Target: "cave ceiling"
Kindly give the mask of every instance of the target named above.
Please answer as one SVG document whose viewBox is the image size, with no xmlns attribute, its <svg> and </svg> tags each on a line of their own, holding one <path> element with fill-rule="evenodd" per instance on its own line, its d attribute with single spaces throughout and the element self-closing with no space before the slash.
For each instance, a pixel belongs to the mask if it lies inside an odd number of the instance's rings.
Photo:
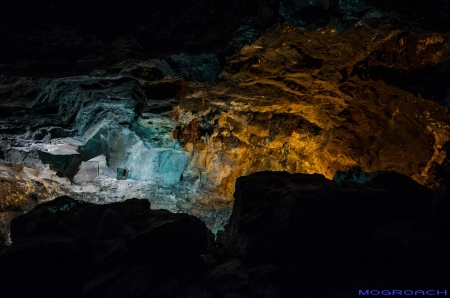
<svg viewBox="0 0 450 298">
<path fill-rule="evenodd" d="M 166 1 L 145 1 L 112 2 L 106 6 L 99 2 L 75 1 L 71 4 L 53 1 L 17 2 L 7 1 L 0 4 L 0 226 L 2 234 L 7 234 L 10 219 L 29 210 L 38 204 L 65 195 L 95 203 L 111 203 L 135 197 L 149 199 L 153 208 L 188 213 L 201 217 L 212 230 L 223 227 L 231 212 L 235 182 L 238 177 L 261 171 L 286 171 L 292 173 L 319 173 L 331 180 L 337 174 L 358 166 L 363 172 L 396 171 L 438 192 L 444 190 L 440 182 L 448 167 L 450 129 L 450 6 L 446 0 L 418 1 L 297 0 L 221 1 L 191 0 L 170 6 Z"/>
</svg>

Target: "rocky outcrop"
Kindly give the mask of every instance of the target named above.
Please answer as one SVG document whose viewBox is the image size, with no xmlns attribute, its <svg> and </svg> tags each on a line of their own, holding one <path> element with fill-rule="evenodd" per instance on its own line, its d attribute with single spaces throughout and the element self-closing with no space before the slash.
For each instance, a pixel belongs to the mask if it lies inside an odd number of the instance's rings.
<svg viewBox="0 0 450 298">
<path fill-rule="evenodd" d="M 39 204 L 56 198 L 71 191 L 71 187 L 70 183 L 67 179 L 58 177 L 54 171 L 50 170 L 48 166 L 36 164 L 27 167 L 22 164 L 13 164 L 0 161 L 0 237 L 5 239 L 6 243 L 10 243 L 10 229 L 9 231 L 10 222 L 13 218 L 31 210 Z"/>
<path fill-rule="evenodd" d="M 403 175 L 392 173 L 380 173 L 374 178 L 363 184 L 348 182 L 339 183 L 330 181 L 319 175 L 289 174 L 285 172 L 261 172 L 237 179 L 235 202 L 230 222 L 226 229 L 225 246 L 235 258 L 215 270 L 210 277 L 211 284 L 217 292 L 252 293 L 253 296 L 270 294 L 274 297 L 298 297 L 299 293 L 309 297 L 351 297 L 357 295 L 358 289 L 386 287 L 395 288 L 426 288 L 445 287 L 449 276 L 448 236 L 444 232 L 448 229 L 441 227 L 449 220 L 443 216 L 436 216 L 432 208 L 432 192 Z"/>
<path fill-rule="evenodd" d="M 245 177 L 239 178 L 236 187 L 234 209 L 226 232 L 231 236 L 226 241 L 226 246 L 236 254 L 251 259 L 301 258 L 316 251 L 320 247 L 338 248 L 338 244 L 327 242 L 331 239 L 341 240 L 340 236 L 357 232 L 364 234 L 379 227 L 396 221 L 423 220 L 431 210 L 432 192 L 402 175 L 391 173 L 381 173 L 361 186 L 355 183 L 339 183 L 326 179 L 320 175 L 291 175 L 285 172 L 276 173 L 268 172 L 261 172 Z"/>
<path fill-rule="evenodd" d="M 65 194 L 78 199 L 95 203 L 104 203 L 121 201 L 134 197 L 152 200 L 153 208 L 162 208 L 176 212 L 190 212 L 206 220 L 212 228 L 223 226 L 231 210 L 220 210 L 223 214 L 216 220 L 215 207 L 202 207 L 196 201 L 196 196 L 205 197 L 205 193 L 194 184 L 199 181 L 197 172 L 193 178 L 184 172 L 190 157 L 172 136 L 172 130 L 176 125 L 170 116 L 173 106 L 179 102 L 175 98 L 182 89 L 184 80 L 169 76 L 178 73 L 167 64 L 156 66 L 153 62 L 117 65 L 109 72 L 101 72 L 90 75 L 65 78 L 29 80 L 9 80 L 3 77 L 2 104 L 0 123 L 0 156 L 9 166 L 19 168 L 14 175 L 2 170 L 2 186 L 5 190 L 0 195 L 1 202 L 18 202 L 18 198 L 27 201 L 29 196 L 36 196 L 39 202 L 44 202 Z M 190 63 L 196 67 L 202 65 L 202 56 L 191 63 L 185 54 L 173 60 L 179 63 Z M 7 239 L 10 215 L 1 218 L 2 233 Z M 26 92 L 20 89 L 32 89 L 35 96 L 32 101 L 18 101 Z M 15 191 L 6 191 L 11 187 L 7 185 L 6 178 L 17 181 Z M 18 213 L 31 210 L 17 203 L 15 208 Z M 28 182 L 27 186 L 21 186 L 24 179 Z"/>
<path fill-rule="evenodd" d="M 190 274 L 195 275 L 199 264 L 198 258 L 207 251 L 207 230 L 205 224 L 196 218 L 185 214 L 175 214 L 162 210 L 152 211 L 148 201 L 133 199 L 120 203 L 99 206 L 74 200 L 67 197 L 60 197 L 52 201 L 40 205 L 27 214 L 13 219 L 11 227 L 11 236 L 13 243 L 1 257 L 0 284 L 2 297 L 24 297 L 28 296 L 55 297 L 67 296 L 72 297 L 139 297 L 155 295 L 161 297 L 180 293 L 181 288 L 189 288 Z"/>
<path fill-rule="evenodd" d="M 445 65 L 450 54 L 448 36 L 440 33 L 407 33 L 393 29 L 388 16 L 380 13 L 377 17 L 385 26 L 375 28 L 370 24 L 370 12 L 357 23 L 339 35 L 335 27 L 324 27 L 310 31 L 286 26 L 260 37 L 255 43 L 246 46 L 228 62 L 226 69 L 215 83 L 192 83 L 186 86 L 186 92 L 174 114 L 179 123 L 176 135 L 183 143 L 185 150 L 193 154 L 193 163 L 205 169 L 204 180 L 222 194 L 222 200 L 218 202 L 224 206 L 231 201 L 235 182 L 237 177 L 264 170 L 281 170 L 293 173 L 320 173 L 331 180 L 337 172 L 344 172 L 358 165 L 365 172 L 396 171 L 432 188 L 437 187 L 434 171 L 436 164 L 441 164 L 446 154 L 445 145 L 450 139 L 448 125 L 450 118 L 445 103 L 446 97 L 425 91 L 428 78 L 413 84 L 415 73 L 428 69 L 437 76 L 447 76 Z M 433 89 L 446 94 L 450 87 L 445 79 L 438 79 L 440 87 Z M 403 84 L 398 82 L 407 77 L 412 79 Z"/>
</svg>

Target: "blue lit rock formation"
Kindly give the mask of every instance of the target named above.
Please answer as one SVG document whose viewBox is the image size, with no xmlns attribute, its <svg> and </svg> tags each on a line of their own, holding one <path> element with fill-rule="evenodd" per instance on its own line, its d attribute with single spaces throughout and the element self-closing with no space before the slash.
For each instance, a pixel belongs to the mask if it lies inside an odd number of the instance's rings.
<svg viewBox="0 0 450 298">
<path fill-rule="evenodd" d="M 6 162 L 19 165 L 25 169 L 36 167 L 55 171 L 58 176 L 67 178 L 47 180 L 43 184 L 53 183 L 60 184 L 63 190 L 54 194 L 68 194 L 79 199 L 96 203 L 108 203 L 122 201 L 133 197 L 151 200 L 153 208 L 162 208 L 177 212 L 190 212 L 205 220 L 211 228 L 219 229 L 225 224 L 231 209 L 218 208 L 208 203 L 214 196 L 212 187 L 205 185 L 202 170 L 192 163 L 192 157 L 171 134 L 177 123 L 172 117 L 172 109 L 179 101 L 175 99 L 182 86 L 184 80 L 169 76 L 177 73 L 167 64 L 154 60 L 158 67 L 152 62 L 117 65 L 118 69 L 109 71 L 120 73 L 115 75 L 100 71 L 87 76 L 38 80 L 31 83 L 35 98 L 21 107 L 22 114 L 13 113 L 13 121 L 21 123 L 22 134 L 12 133 L 2 141 L 2 155 Z M 184 67 L 192 67 L 194 76 L 204 72 L 201 68 L 205 58 L 212 66 L 209 80 L 217 75 L 217 59 L 210 55 L 190 58 L 184 54 L 173 58 Z M 39 203 L 53 199 L 55 195 L 41 189 L 35 194 Z M 30 191 L 23 189 L 16 194 L 27 201 Z M 28 111 L 33 111 L 34 118 L 26 116 Z M 33 176 L 29 183 L 38 183 Z"/>
<path fill-rule="evenodd" d="M 361 170 L 362 169 L 358 167 L 354 167 L 349 170 L 345 172 L 337 171 L 333 178 L 334 181 L 341 182 L 356 182 L 362 184 L 370 180 L 375 177 L 380 173 L 376 172 L 372 172 L 368 173 Z"/>
</svg>

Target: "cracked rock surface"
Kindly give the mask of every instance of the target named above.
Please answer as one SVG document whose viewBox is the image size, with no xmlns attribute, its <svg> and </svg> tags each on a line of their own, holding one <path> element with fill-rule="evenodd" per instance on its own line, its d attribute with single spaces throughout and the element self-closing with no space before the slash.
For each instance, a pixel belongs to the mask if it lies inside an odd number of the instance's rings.
<svg viewBox="0 0 450 298">
<path fill-rule="evenodd" d="M 196 162 L 206 169 L 205 180 L 222 192 L 224 199 L 231 201 L 237 177 L 264 170 L 285 171 L 292 173 L 319 173 L 330 179 L 339 171 L 346 171 L 355 165 L 367 172 L 394 171 L 404 174 L 425 185 L 437 187 L 434 171 L 436 164 L 442 164 L 446 155 L 445 145 L 450 141 L 449 127 L 450 115 L 443 96 L 434 102 L 432 94 L 412 93 L 412 88 L 392 85 L 390 72 L 412 77 L 416 69 L 422 70 L 424 65 L 437 71 L 449 61 L 450 53 L 448 34 L 412 34 L 406 37 L 402 31 L 373 28 L 363 20 L 340 35 L 332 26 L 307 32 L 291 27 L 277 29 L 245 47 L 229 61 L 226 69 L 215 83 L 191 83 L 186 88 L 186 93 L 176 111 L 179 127 L 176 136 L 183 140 L 185 150 L 192 153 Z M 417 89 L 425 88 L 426 83 L 418 82 Z M 403 43 L 404 48 L 398 48 L 398 43 Z M 400 53 L 393 57 L 392 51 Z"/>
</svg>

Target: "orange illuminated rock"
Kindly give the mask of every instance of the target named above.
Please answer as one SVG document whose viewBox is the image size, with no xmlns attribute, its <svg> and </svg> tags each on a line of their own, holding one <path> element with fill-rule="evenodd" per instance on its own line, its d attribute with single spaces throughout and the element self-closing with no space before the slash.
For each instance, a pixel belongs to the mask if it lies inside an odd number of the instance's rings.
<svg viewBox="0 0 450 298">
<path fill-rule="evenodd" d="M 331 179 L 337 171 L 345 171 L 354 166 L 360 166 L 365 172 L 382 171 L 394 171 L 407 175 L 422 184 L 434 186 L 433 166 L 442 162 L 446 152 L 441 147 L 450 140 L 448 109 L 407 89 L 389 85 L 390 77 L 383 78 L 383 70 L 367 69 L 368 65 L 388 65 L 375 57 L 398 50 L 401 54 L 390 62 L 391 68 L 404 71 L 406 58 L 415 63 L 409 65 L 411 73 L 424 65 L 413 61 L 423 60 L 428 66 L 446 62 L 450 56 L 450 44 L 447 36 L 439 34 L 410 34 L 406 37 L 401 31 L 376 29 L 361 21 L 339 36 L 334 27 L 327 27 L 308 32 L 292 27 L 277 29 L 243 48 L 228 64 L 219 81 L 208 84 L 192 83 L 186 87 L 186 100 L 191 101 L 207 99 L 202 111 L 192 110 L 183 105 L 175 111 L 176 120 L 181 124 L 176 135 L 184 141 L 185 150 L 192 153 L 191 167 L 203 167 L 204 185 L 221 194 L 218 203 L 226 205 L 232 202 L 232 195 L 237 177 L 260 171 L 287 171 L 291 173 L 319 173 Z M 409 49 L 400 50 L 408 44 Z"/>
</svg>

